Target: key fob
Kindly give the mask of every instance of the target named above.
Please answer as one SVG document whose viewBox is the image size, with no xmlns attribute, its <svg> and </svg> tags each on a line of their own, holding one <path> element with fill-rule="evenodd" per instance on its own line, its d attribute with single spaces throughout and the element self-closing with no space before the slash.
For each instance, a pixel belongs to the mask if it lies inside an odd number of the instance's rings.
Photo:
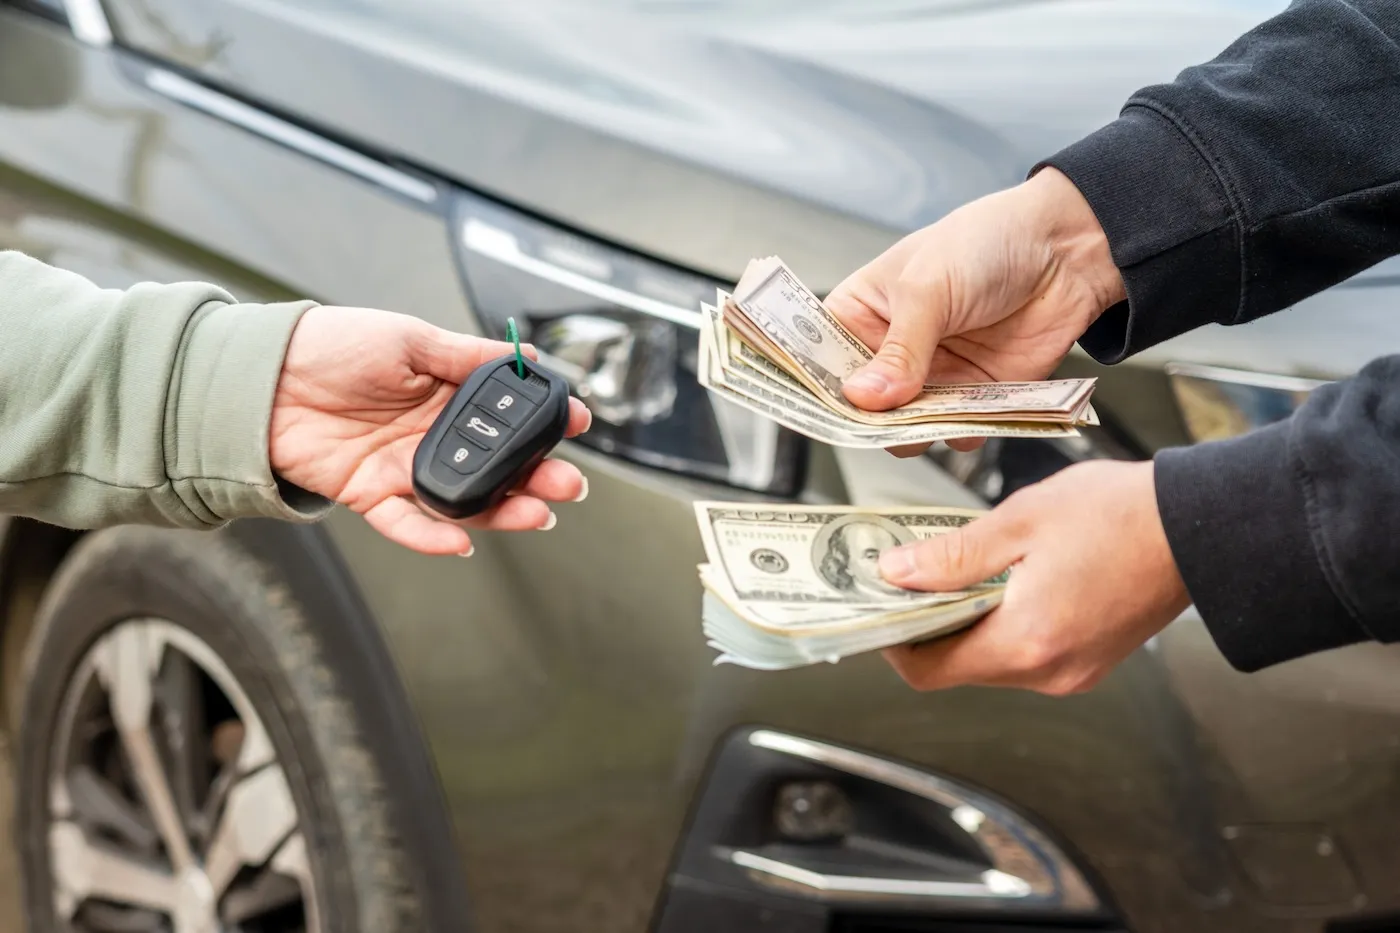
<svg viewBox="0 0 1400 933">
<path fill-rule="evenodd" d="M 458 389 L 420 443 L 413 459 L 413 486 L 420 501 L 448 518 L 461 519 L 480 514 L 499 502 L 563 439 L 569 416 L 569 385 L 563 378 L 528 359 L 523 359 L 524 379 L 517 373 L 517 356 L 512 353 L 478 367 Z"/>
</svg>

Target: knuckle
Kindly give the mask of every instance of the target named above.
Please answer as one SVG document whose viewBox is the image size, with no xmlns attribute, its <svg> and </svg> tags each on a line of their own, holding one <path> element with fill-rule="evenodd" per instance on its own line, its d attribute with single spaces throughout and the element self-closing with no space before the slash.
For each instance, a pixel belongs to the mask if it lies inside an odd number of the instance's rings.
<svg viewBox="0 0 1400 933">
<path fill-rule="evenodd" d="M 933 539 L 934 565 L 953 573 L 969 570 L 977 563 L 981 548 L 974 536 L 964 532 L 955 532 Z"/>
<path fill-rule="evenodd" d="M 1102 676 L 1091 670 L 1074 668 L 1068 668 L 1058 672 L 1047 680 L 1037 689 L 1048 696 L 1063 697 L 1085 693 L 1091 690 L 1100 680 Z"/>
<path fill-rule="evenodd" d="M 1074 692 L 1070 684 L 1072 682 L 1059 678 L 1055 678 L 1043 683 L 1036 688 L 1036 692 L 1048 696 L 1060 698 L 1068 696 Z"/>
<path fill-rule="evenodd" d="M 1030 637 L 1022 641 L 1010 656 L 1009 665 L 1013 672 L 1022 676 L 1043 680 L 1050 680 L 1061 664 L 1063 653 L 1051 640 L 1041 637 Z"/>
<path fill-rule="evenodd" d="M 916 646 L 905 645 L 885 649 L 883 653 L 889 664 L 908 687 L 920 692 L 929 692 L 938 688 L 940 680 L 940 665 L 927 653 L 921 653 Z"/>
<path fill-rule="evenodd" d="M 918 359 L 913 350 L 904 342 L 903 338 L 890 334 L 880 348 L 878 355 L 901 370 L 912 374 L 918 372 L 926 365 L 924 361 Z"/>
</svg>

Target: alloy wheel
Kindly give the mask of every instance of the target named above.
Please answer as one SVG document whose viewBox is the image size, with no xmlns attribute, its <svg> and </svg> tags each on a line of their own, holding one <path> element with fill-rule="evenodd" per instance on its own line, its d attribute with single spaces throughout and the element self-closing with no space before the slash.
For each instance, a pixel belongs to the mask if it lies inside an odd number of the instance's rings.
<svg viewBox="0 0 1400 933">
<path fill-rule="evenodd" d="M 316 891 L 304 829 L 281 762 L 247 694 L 214 650 L 190 632 L 162 619 L 124 621 L 102 635 L 80 661 L 65 691 L 51 749 L 48 846 L 56 913 L 76 931 L 95 933 L 320 933 Z"/>
</svg>

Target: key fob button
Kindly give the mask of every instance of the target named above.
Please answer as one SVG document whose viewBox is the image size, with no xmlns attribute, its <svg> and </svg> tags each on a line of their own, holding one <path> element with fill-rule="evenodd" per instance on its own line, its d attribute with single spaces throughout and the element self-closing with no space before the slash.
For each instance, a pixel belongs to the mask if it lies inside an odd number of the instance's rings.
<svg viewBox="0 0 1400 933">
<path fill-rule="evenodd" d="M 526 379 L 521 379 L 510 364 L 497 368 L 492 374 L 491 379 L 504 385 L 508 391 L 516 392 L 531 400 L 534 404 L 540 404 L 549 396 L 549 383 L 537 375 L 527 372 Z"/>
<path fill-rule="evenodd" d="M 504 443 L 511 433 L 510 425 L 494 417 L 481 408 L 473 405 L 464 410 L 453 425 L 456 431 L 466 438 L 491 450 L 495 450 Z"/>
<path fill-rule="evenodd" d="M 483 466 L 489 458 L 489 451 L 481 446 L 459 437 L 449 435 L 439 449 L 437 460 L 459 475 L 465 476 L 473 474 Z"/>
<path fill-rule="evenodd" d="M 510 386 L 494 375 L 473 398 L 473 404 L 513 428 L 518 427 L 528 419 L 529 414 L 537 408 L 536 404 L 519 390 Z"/>
</svg>

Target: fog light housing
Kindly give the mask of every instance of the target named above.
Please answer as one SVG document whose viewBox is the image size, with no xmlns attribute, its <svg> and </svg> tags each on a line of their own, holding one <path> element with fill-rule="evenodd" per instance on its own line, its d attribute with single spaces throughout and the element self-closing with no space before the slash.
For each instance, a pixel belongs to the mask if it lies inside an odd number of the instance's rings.
<svg viewBox="0 0 1400 933">
<path fill-rule="evenodd" d="M 839 839 L 854 831 L 854 812 L 850 801 L 842 789 L 830 781 L 793 781 L 783 784 L 779 789 L 774 808 L 774 823 L 779 833 L 786 839 L 804 842 Z"/>
</svg>

